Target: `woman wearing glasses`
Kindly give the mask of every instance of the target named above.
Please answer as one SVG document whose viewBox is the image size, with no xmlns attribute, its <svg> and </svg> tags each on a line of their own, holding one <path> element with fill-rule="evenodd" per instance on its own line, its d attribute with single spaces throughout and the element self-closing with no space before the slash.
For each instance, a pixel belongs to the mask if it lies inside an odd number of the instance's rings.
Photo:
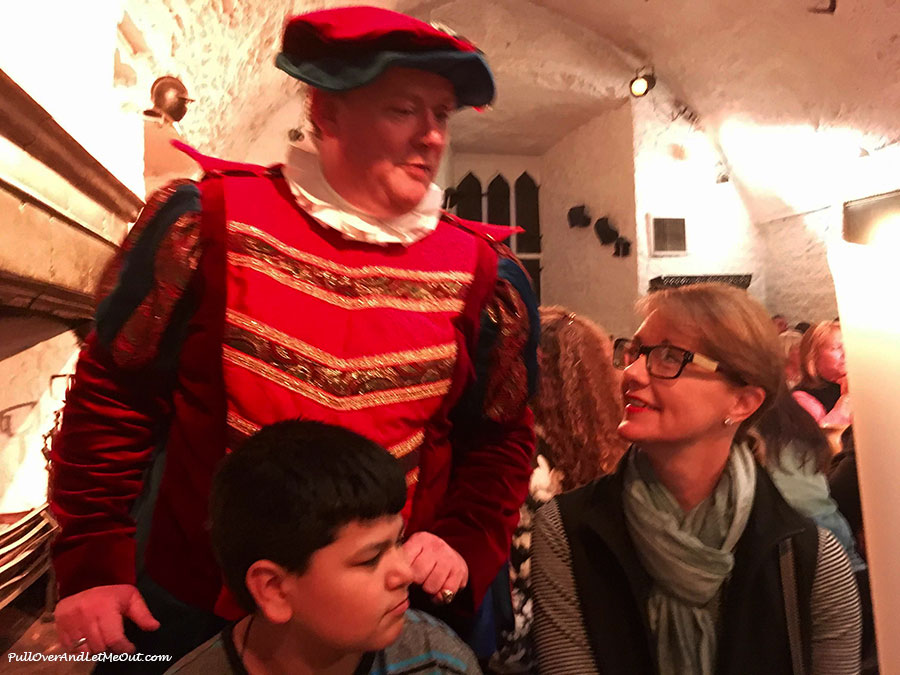
<svg viewBox="0 0 900 675">
<path fill-rule="evenodd" d="M 754 458 L 755 442 L 750 425 L 784 385 L 779 344 L 766 311 L 743 291 L 723 285 L 705 284 L 658 292 L 644 299 L 639 308 L 645 320 L 632 339 L 616 341 L 613 360 L 623 371 L 624 416 L 618 433 L 632 445 L 616 473 L 554 499 L 539 512 L 535 525 L 532 568 L 535 646 L 541 673 L 707 674 L 858 673 L 859 665 L 860 614 L 858 596 L 847 556 L 832 535 L 790 509 Z"/>
</svg>

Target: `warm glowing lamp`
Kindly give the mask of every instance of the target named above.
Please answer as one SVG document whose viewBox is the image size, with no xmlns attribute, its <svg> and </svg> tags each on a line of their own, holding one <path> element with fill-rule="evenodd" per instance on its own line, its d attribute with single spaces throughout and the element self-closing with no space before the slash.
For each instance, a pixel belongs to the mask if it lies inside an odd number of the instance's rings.
<svg viewBox="0 0 900 675">
<path fill-rule="evenodd" d="M 645 71 L 641 71 L 630 81 L 630 92 L 635 97 L 641 97 L 645 95 L 656 85 L 656 77 L 650 69 Z"/>
<path fill-rule="evenodd" d="M 900 444 L 900 314 L 895 299 L 899 289 L 896 258 L 900 241 L 900 195 L 899 191 L 844 204 L 844 238 L 829 246 L 829 262 L 834 280 L 841 321 L 853 410 L 853 427 L 857 450 L 857 462 L 865 527 L 865 541 L 870 571 L 881 674 L 888 675 L 900 674 L 900 640 L 896 639 L 900 618 L 900 575 L 895 571 L 900 557 L 900 534 L 897 529 L 900 516 Z"/>
</svg>

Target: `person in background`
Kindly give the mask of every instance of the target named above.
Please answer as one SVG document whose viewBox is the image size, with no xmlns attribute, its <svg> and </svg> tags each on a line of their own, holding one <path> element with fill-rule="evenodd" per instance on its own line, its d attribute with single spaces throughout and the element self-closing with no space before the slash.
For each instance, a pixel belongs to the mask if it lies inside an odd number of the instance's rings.
<svg viewBox="0 0 900 675">
<path fill-rule="evenodd" d="M 777 333 L 780 334 L 788 330 L 789 326 L 787 321 L 784 316 L 780 314 L 775 314 L 777 315 L 772 316 L 772 322 L 775 327 Z"/>
<path fill-rule="evenodd" d="M 580 487 L 612 471 L 626 448 L 616 431 L 622 416 L 622 404 L 619 373 L 612 365 L 612 344 L 605 330 L 593 322 L 562 307 L 540 307 L 541 335 L 539 354 L 540 374 L 538 390 L 532 403 L 537 441 L 536 466 L 532 474 L 529 495 L 521 510 L 520 523 L 513 537 L 510 571 L 515 628 L 502 635 L 498 651 L 490 661 L 489 670 L 496 673 L 530 673 L 535 667 L 531 645 L 532 606 L 530 576 L 532 521 L 536 510 L 559 493 Z"/>
<path fill-rule="evenodd" d="M 866 542 L 857 470 L 857 463 L 855 443 L 852 425 L 843 432 L 841 439 L 842 451 L 833 457 L 828 477 L 829 489 L 842 514 L 846 517 L 857 544 L 861 557 L 866 558 Z M 863 609 L 863 673 L 877 673 L 878 671 L 873 609 L 868 568 L 857 572 L 856 577 Z"/>
<path fill-rule="evenodd" d="M 535 648 L 540 670 L 546 673 L 658 673 L 662 675 L 789 675 L 804 670 L 815 675 L 855 675 L 859 671 L 860 606 L 847 554 L 833 535 L 791 509 L 755 458 L 752 426 L 783 387 L 783 365 L 777 336 L 765 309 L 743 290 L 721 284 L 699 284 L 653 292 L 638 305 L 644 321 L 632 338 L 615 340 L 614 361 L 623 371 L 624 416 L 618 432 L 631 446 L 615 473 L 553 499 L 538 512 L 535 522 L 532 567 Z"/>
<path fill-rule="evenodd" d="M 374 7 L 350 6 L 305 13 L 287 21 L 276 66 L 307 85 L 313 152 L 292 154 L 286 166 L 263 167 L 211 158 L 187 149 L 207 173 L 199 182 L 179 180 L 152 196 L 103 282 L 94 330 L 82 351 L 52 453 L 50 506 L 62 529 L 52 551 L 60 597 L 55 619 L 63 645 L 74 650 L 184 654 L 244 614 L 222 583 L 206 530 L 210 480 L 219 461 L 262 426 L 299 417 L 343 426 L 374 440 L 401 460 L 407 476 L 405 549 L 412 563 L 414 602 L 447 618 L 462 632 L 473 626 L 485 596 L 508 560 L 510 541 L 528 488 L 534 444 L 532 416 L 527 403 L 537 379 L 538 308 L 527 274 L 509 250 L 494 239 L 511 231 L 461 220 L 441 210 L 443 190 L 433 183 L 449 139 L 449 119 L 459 108 L 488 105 L 496 90 L 484 54 L 464 39 L 403 14 Z M 155 663 L 115 664 L 152 672 Z"/>
<path fill-rule="evenodd" d="M 785 377 L 787 385 L 790 391 L 799 384 L 803 378 L 800 355 L 800 344 L 803 337 L 802 333 L 794 329 L 789 329 L 779 334 L 785 361 Z"/>
<path fill-rule="evenodd" d="M 846 367 L 840 325 L 838 321 L 825 321 L 818 324 L 805 333 L 800 344 L 800 356 L 802 375 L 801 383 L 794 389 L 793 396 L 797 401 L 816 421 L 822 427 L 838 427 L 842 430 L 851 423 L 852 414 L 849 395 L 847 389 Z"/>
<path fill-rule="evenodd" d="M 285 421 L 263 428 L 222 461 L 213 481 L 210 512 L 212 546 L 229 588 L 249 614 L 187 655 L 168 672 L 177 675 L 299 673 L 359 674 L 368 673 L 481 673 L 473 654 L 443 623 L 409 608 L 408 588 L 414 575 L 402 547 L 403 518 L 400 514 L 406 499 L 404 472 L 400 463 L 376 443 L 339 427 L 308 421 Z"/>
<path fill-rule="evenodd" d="M 826 472 L 831 462 L 831 445 L 812 417 L 785 391 L 776 396 L 775 402 L 760 418 L 755 428 L 763 442 L 760 446 L 760 459 L 778 489 L 790 505 L 803 515 L 813 519 L 817 525 L 830 531 L 845 549 L 855 572 L 865 568 L 865 564 L 858 554 L 852 529 L 830 493 Z"/>
<path fill-rule="evenodd" d="M 832 496 L 845 516 L 855 536 L 860 537 L 863 532 L 863 520 L 858 478 L 855 442 L 852 424 L 843 433 L 841 437 L 841 452 L 832 458 L 828 476 L 828 480 Z"/>
</svg>

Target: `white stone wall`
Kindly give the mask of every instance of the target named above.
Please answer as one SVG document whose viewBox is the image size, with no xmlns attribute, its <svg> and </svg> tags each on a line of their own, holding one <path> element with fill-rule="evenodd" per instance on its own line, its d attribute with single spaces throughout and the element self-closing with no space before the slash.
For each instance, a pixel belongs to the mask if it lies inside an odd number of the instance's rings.
<svg viewBox="0 0 900 675">
<path fill-rule="evenodd" d="M 115 54 L 118 43 L 117 26 L 123 14 L 120 0 L 98 0 L 79 4 L 64 0 L 46 0 L 42 2 L 5 2 L 0 13 L 0 68 L 45 109 L 75 139 L 136 194 L 143 196 L 143 120 L 139 110 L 125 109 L 115 83 Z M 47 498 L 47 477 L 45 461 L 41 451 L 44 433 L 53 425 L 55 411 L 61 406 L 64 385 L 61 379 L 51 388 L 50 376 L 71 371 L 78 351 L 74 335 L 69 331 L 45 341 L 0 362 L 0 508 L 0 512 L 19 512 L 41 505 Z M 8 143 L 0 144 L 0 175 L 31 186 L 58 206 L 84 218 L 96 232 L 113 239 L 121 239 L 121 227 L 86 198 L 74 193 L 60 178 Z M 27 260 L 29 256 L 27 247 L 19 253 Z M 35 263 L 53 266 L 51 261 L 43 260 Z"/>
<path fill-rule="evenodd" d="M 718 176 L 725 170 L 721 157 L 709 136 L 698 126 L 683 118 L 672 121 L 671 107 L 662 105 L 652 92 L 647 98 L 631 99 L 634 118 L 635 185 L 637 222 L 638 290 L 645 294 L 650 279 L 662 275 L 753 274 L 750 290 L 761 302 L 766 300 L 765 248 L 753 225 L 734 181 L 717 183 Z M 685 218 L 687 254 L 682 256 L 653 257 L 650 251 L 650 220 L 654 218 Z"/>
<path fill-rule="evenodd" d="M 630 334 L 636 326 L 633 308 L 637 295 L 637 257 L 634 245 L 630 257 L 614 258 L 612 246 L 602 246 L 591 227 L 570 229 L 567 220 L 567 212 L 573 205 L 586 204 L 593 220 L 606 215 L 622 235 L 636 242 L 634 167 L 631 108 L 626 102 L 618 108 L 601 115 L 570 133 L 546 153 L 541 160 L 541 217 L 543 240 L 542 296 L 544 304 L 561 304 L 596 321 L 609 332 L 619 335 Z"/>
<path fill-rule="evenodd" d="M 0 423 L 0 513 L 12 513 L 29 510 L 43 504 L 47 497 L 47 479 L 46 464 L 42 453 L 43 435 L 54 425 L 54 412 L 61 407 L 65 389 L 65 378 L 59 378 L 50 383 L 51 375 L 73 373 L 78 344 L 73 333 L 66 332 L 0 362 Z"/>
<path fill-rule="evenodd" d="M 830 205 L 808 213 L 793 215 L 761 224 L 757 228 L 764 241 L 766 253 L 765 265 L 767 304 L 771 312 L 784 314 L 790 323 L 801 321 L 814 322 L 833 318 L 838 314 L 833 281 L 826 257 L 829 242 L 841 236 L 842 218 L 842 203 L 900 189 L 900 146 L 894 145 L 864 157 L 856 157 L 849 161 L 842 182 L 830 193 Z"/>
<path fill-rule="evenodd" d="M 835 207 L 808 214 L 794 216 L 759 226 L 759 231 L 764 238 L 766 253 L 767 304 L 771 312 L 783 314 L 791 326 L 801 321 L 816 322 L 834 318 L 838 313 L 833 282 L 826 258 L 827 242 L 831 237 L 840 236 L 842 215 L 840 208 Z"/>
<path fill-rule="evenodd" d="M 115 53 L 117 45 L 117 27 L 122 15 L 121 0 L 92 0 L 89 4 L 65 0 L 45 0 L 41 2 L 4 2 L 0 11 L 0 68 L 44 108 L 60 125 L 135 193 L 143 196 L 143 121 L 139 111 L 123 110 L 120 99 L 114 88 Z M 145 95 L 149 101 L 149 84 Z"/>
</svg>

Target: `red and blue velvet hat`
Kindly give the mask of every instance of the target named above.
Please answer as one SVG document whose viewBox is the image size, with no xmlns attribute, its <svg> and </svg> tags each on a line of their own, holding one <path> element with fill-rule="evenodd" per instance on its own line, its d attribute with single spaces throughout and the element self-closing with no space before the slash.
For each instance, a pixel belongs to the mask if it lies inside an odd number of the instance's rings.
<svg viewBox="0 0 900 675">
<path fill-rule="evenodd" d="M 485 58 L 477 48 L 466 40 L 404 14 L 370 6 L 355 6 L 323 10 L 299 15 L 290 19 L 284 30 L 282 50 L 276 59 L 277 67 L 294 77 L 316 88 L 336 92 L 351 90 L 371 83 L 390 67 L 408 67 L 434 72 L 448 79 L 454 87 L 459 105 L 479 107 L 489 104 L 495 96 L 494 79 Z"/>
</svg>

